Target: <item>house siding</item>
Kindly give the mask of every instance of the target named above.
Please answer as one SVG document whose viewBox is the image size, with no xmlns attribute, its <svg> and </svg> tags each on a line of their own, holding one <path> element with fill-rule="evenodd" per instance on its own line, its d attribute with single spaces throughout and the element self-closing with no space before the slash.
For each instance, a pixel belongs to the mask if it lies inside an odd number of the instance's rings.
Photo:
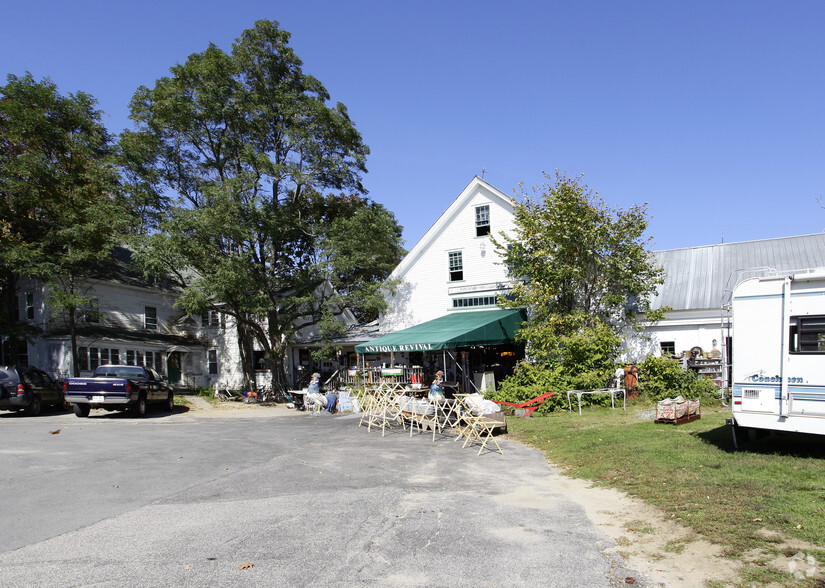
<svg viewBox="0 0 825 588">
<path fill-rule="evenodd" d="M 510 233 L 513 228 L 513 208 L 509 198 L 479 178 L 475 178 L 431 228 L 390 276 L 403 280 L 395 295 L 388 298 L 389 308 L 380 321 L 382 333 L 393 332 L 431 320 L 457 310 L 451 304 L 456 297 L 491 296 L 504 292 L 509 282 L 506 269 L 489 236 L 476 236 L 476 207 L 487 205 L 490 210 L 490 232 L 498 238 L 501 232 Z M 463 280 L 450 282 L 448 254 L 455 251 L 462 252 Z"/>
</svg>

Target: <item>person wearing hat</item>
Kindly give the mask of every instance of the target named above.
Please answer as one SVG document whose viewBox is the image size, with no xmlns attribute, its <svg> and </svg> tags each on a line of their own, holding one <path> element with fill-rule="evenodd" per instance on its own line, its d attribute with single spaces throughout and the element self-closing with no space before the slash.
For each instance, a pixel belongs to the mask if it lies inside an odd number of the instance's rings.
<svg viewBox="0 0 825 588">
<path fill-rule="evenodd" d="M 442 386 L 444 378 L 444 372 L 440 370 L 436 372 L 436 376 L 430 387 L 428 398 L 430 400 L 435 400 L 439 401 L 445 399 L 444 391 Z"/>
<path fill-rule="evenodd" d="M 313 408 L 316 404 L 322 409 L 326 407 L 327 403 L 327 399 L 320 391 L 320 374 L 316 372 L 312 374 L 310 382 L 308 386 L 307 395 L 306 395 L 308 406 Z"/>
</svg>

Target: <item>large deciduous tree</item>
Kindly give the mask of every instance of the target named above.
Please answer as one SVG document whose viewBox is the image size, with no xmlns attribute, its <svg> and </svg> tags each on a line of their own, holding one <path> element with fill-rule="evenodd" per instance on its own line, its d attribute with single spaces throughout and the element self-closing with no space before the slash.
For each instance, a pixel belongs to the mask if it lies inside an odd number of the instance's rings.
<svg viewBox="0 0 825 588">
<path fill-rule="evenodd" d="M 626 210 L 613 210 L 579 178 L 556 172 L 553 184 L 534 188 L 531 194 L 522 189 L 520 201 L 515 204 L 514 233 L 500 236 L 496 244 L 515 281 L 511 299 L 501 301 L 505 306 L 529 308 L 528 319 L 518 334 L 527 343 L 529 355 L 553 367 L 562 368 L 567 374 L 582 376 L 581 386 L 601 387 L 616 358 L 623 334 L 641 319 L 657 319 L 658 315 L 650 309 L 651 297 L 663 280 L 663 270 L 655 265 L 647 248 L 650 239 L 644 237 L 648 220 L 645 206 L 635 205 Z"/>
<path fill-rule="evenodd" d="M 342 104 L 328 105 L 329 94 L 317 79 L 303 73 L 300 60 L 288 45 L 290 35 L 275 22 L 259 21 L 236 40 L 229 54 L 213 45 L 171 68 L 170 76 L 159 79 L 152 88 L 138 88 L 130 109 L 138 130 L 122 134 L 121 147 L 129 171 L 128 181 L 145 201 L 161 206 L 157 232 L 140 256 L 147 268 L 172 274 L 185 291 L 178 304 L 192 314 L 214 309 L 234 317 L 238 325 L 240 350 L 248 377 L 252 377 L 251 347 L 254 339 L 267 353 L 274 376 L 282 378 L 283 355 L 287 345 L 301 327 L 320 324 L 323 334 L 337 330 L 335 317 L 347 308 L 363 319 L 375 317 L 384 300 L 376 284 L 386 277 L 402 256 L 401 230 L 391 212 L 365 198 L 361 179 L 368 150 Z M 167 205 L 161 196 L 173 198 Z"/>
<path fill-rule="evenodd" d="M 51 80 L 35 81 L 29 73 L 22 77 L 9 75 L 6 86 L 0 87 L 0 240 L 0 276 L 4 307 L 0 327 L 14 344 L 22 344 L 20 337 L 27 335 L 14 311 L 18 279 L 22 276 L 39 279 L 50 285 L 51 305 L 65 320 L 70 330 L 75 375 L 78 369 L 75 327 L 83 308 L 90 303 L 87 280 L 97 262 L 107 259 L 126 225 L 125 210 L 117 194 L 118 176 L 111 160 L 111 139 L 104 126 L 94 98 L 82 92 L 62 96 Z"/>
</svg>

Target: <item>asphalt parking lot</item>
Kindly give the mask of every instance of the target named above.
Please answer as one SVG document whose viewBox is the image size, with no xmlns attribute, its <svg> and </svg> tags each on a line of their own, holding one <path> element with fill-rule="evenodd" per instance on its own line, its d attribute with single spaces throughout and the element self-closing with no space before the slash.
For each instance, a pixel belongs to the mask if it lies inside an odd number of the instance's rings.
<svg viewBox="0 0 825 588">
<path fill-rule="evenodd" d="M 615 586 L 631 575 L 641 587 L 646 581 L 611 555 L 616 546 L 587 519 L 580 506 L 553 489 L 558 477 L 537 451 L 503 440 L 504 454 L 463 449 L 448 436 L 412 435 L 400 429 L 368 432 L 355 415 L 310 415 L 281 410 L 213 414 L 182 409 L 169 416 L 154 409 L 145 420 L 95 410 L 87 420 L 69 413 L 27 418 L 0 412 L 0 493 L 0 586 L 181 586 L 358 586 Z"/>
</svg>

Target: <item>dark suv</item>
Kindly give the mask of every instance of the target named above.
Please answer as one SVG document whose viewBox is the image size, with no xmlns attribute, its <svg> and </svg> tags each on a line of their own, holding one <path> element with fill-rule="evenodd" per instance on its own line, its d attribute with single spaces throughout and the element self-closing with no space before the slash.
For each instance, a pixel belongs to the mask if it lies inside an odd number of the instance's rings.
<svg viewBox="0 0 825 588">
<path fill-rule="evenodd" d="M 66 405 L 61 384 L 52 379 L 49 375 L 41 370 L 31 366 L 15 366 L 11 367 L 0 367 L 0 410 L 6 410 L 13 411 L 24 410 L 26 415 L 33 416 L 38 415 L 44 405 L 51 405 L 65 411 Z"/>
</svg>

